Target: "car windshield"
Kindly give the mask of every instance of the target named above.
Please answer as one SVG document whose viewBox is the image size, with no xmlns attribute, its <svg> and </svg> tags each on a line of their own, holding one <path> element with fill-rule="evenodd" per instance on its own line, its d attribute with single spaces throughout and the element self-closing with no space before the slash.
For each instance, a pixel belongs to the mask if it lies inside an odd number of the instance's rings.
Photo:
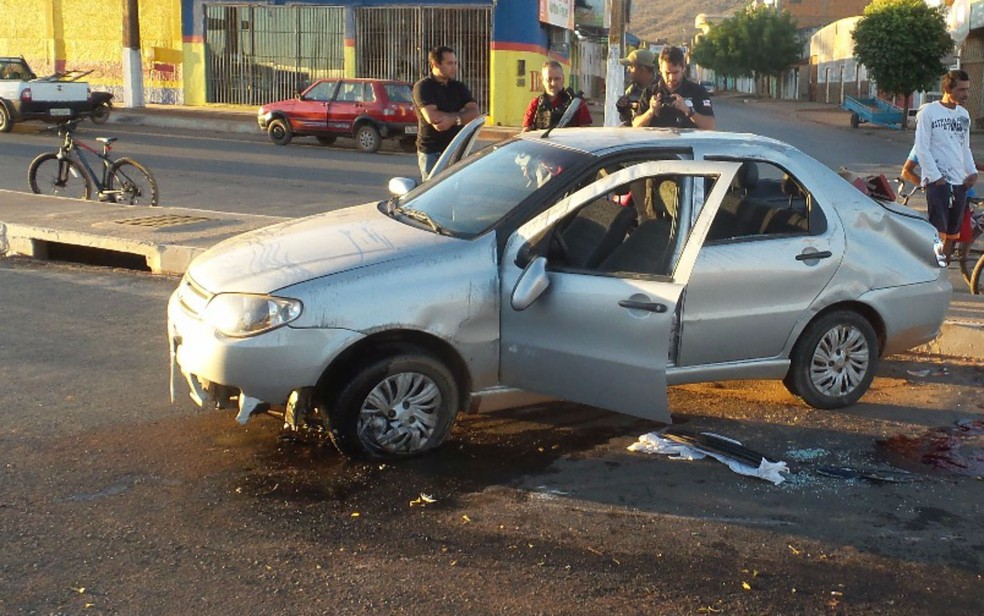
<svg viewBox="0 0 984 616">
<path fill-rule="evenodd" d="M 401 84 L 386 84 L 384 87 L 388 101 L 396 103 L 413 103 L 411 86 Z"/>
<path fill-rule="evenodd" d="M 451 173 L 440 174 L 392 204 L 391 212 L 396 218 L 413 220 L 415 225 L 425 218 L 426 225 L 441 233 L 462 237 L 473 237 L 487 230 L 532 194 L 548 183 L 555 181 L 591 155 L 581 151 L 554 146 L 542 141 L 516 140 L 494 145 L 477 153 L 456 166 Z"/>
</svg>

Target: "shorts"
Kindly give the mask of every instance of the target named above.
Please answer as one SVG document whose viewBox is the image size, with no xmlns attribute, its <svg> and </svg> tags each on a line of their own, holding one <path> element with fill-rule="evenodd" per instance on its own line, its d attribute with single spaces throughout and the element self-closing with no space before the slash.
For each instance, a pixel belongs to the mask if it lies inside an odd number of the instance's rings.
<svg viewBox="0 0 984 616">
<path fill-rule="evenodd" d="M 966 197 L 967 189 L 964 185 L 934 184 L 926 186 L 926 197 L 929 221 L 938 231 L 942 239 L 958 240 L 966 206 Z"/>
<path fill-rule="evenodd" d="M 958 239 L 958 241 L 968 243 L 973 240 L 973 212 L 970 206 L 966 207 Z"/>
</svg>

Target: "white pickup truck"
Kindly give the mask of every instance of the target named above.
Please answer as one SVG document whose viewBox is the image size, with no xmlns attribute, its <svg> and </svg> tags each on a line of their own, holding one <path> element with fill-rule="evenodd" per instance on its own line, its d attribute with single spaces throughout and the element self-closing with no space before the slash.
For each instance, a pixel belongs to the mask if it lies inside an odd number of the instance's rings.
<svg viewBox="0 0 984 616">
<path fill-rule="evenodd" d="M 34 120 L 53 122 L 80 116 L 90 117 L 99 124 L 107 118 L 112 94 L 100 92 L 91 92 L 87 82 L 62 79 L 63 75 L 41 78 L 37 77 L 22 57 L 0 57 L 0 133 L 9 132 L 16 122 Z"/>
</svg>

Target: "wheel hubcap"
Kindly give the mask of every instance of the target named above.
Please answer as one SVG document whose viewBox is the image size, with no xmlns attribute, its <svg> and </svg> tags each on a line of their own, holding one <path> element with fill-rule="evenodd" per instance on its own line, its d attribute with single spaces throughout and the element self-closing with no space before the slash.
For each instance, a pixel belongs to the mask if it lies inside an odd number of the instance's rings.
<svg viewBox="0 0 984 616">
<path fill-rule="evenodd" d="M 438 423 L 442 399 L 439 387 L 430 377 L 419 373 L 400 373 L 387 378 L 376 386 L 367 396 L 360 412 L 358 427 L 360 438 L 364 443 L 390 453 L 410 453 L 420 450 L 428 443 Z"/>
<path fill-rule="evenodd" d="M 870 350 L 866 339 L 860 329 L 847 325 L 838 325 L 827 332 L 821 339 L 815 350 L 811 364 L 810 377 L 813 384 L 820 393 L 829 396 L 840 396 L 848 394 L 858 387 L 868 371 L 870 363 Z"/>
</svg>

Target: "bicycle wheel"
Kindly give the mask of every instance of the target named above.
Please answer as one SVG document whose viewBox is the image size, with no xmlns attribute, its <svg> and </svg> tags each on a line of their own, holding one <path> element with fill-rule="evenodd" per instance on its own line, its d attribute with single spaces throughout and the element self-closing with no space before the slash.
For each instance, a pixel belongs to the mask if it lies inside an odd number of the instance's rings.
<svg viewBox="0 0 984 616">
<path fill-rule="evenodd" d="M 107 173 L 108 179 L 105 191 L 113 202 L 134 205 L 145 205 L 154 206 L 158 205 L 159 195 L 156 181 L 150 172 L 141 164 L 131 159 L 125 158 L 120 158 L 113 163 Z"/>
<path fill-rule="evenodd" d="M 79 163 L 67 158 L 59 159 L 57 153 L 49 152 L 38 156 L 29 164 L 28 178 L 31 189 L 34 193 L 52 195 L 86 200 L 90 198 L 92 187 L 92 182 Z"/>
<path fill-rule="evenodd" d="M 974 227 L 972 239 L 970 242 L 961 242 L 956 248 L 957 257 L 964 280 L 969 284 L 971 284 L 972 273 L 976 263 L 984 256 L 984 228 Z"/>
<path fill-rule="evenodd" d="M 977 295 L 984 295 L 984 256 L 981 256 L 976 263 L 971 275 L 970 286 L 972 294 Z"/>
</svg>

